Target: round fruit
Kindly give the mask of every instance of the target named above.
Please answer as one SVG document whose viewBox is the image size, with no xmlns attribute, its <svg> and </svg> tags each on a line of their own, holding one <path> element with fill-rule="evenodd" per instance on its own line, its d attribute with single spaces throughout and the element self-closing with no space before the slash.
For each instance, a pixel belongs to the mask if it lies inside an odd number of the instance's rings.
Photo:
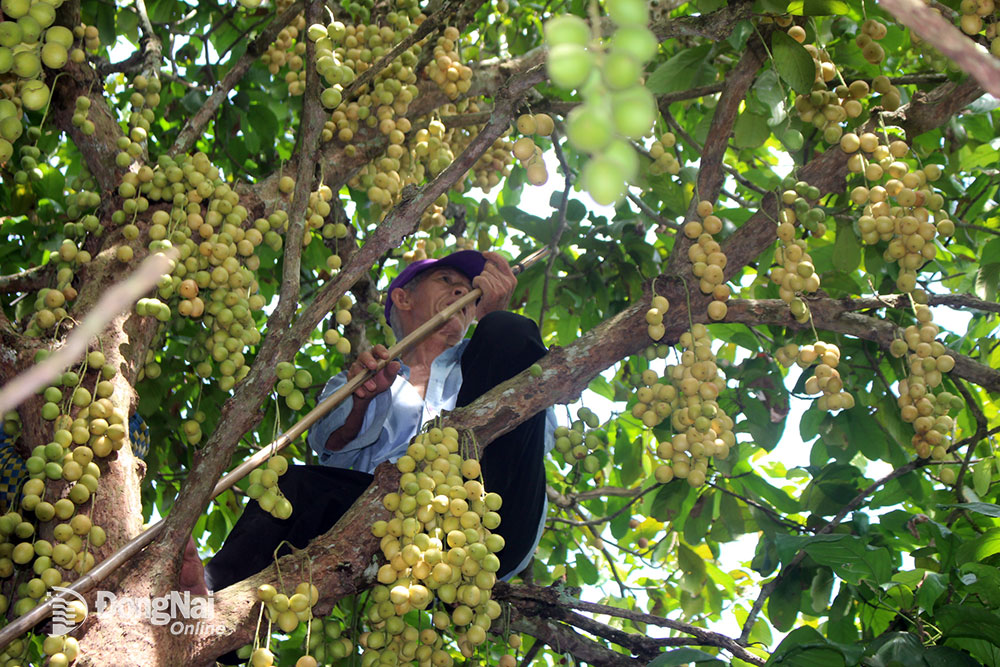
<svg viewBox="0 0 1000 667">
<path fill-rule="evenodd" d="M 544 27 L 545 39 L 550 47 L 569 44 L 581 46 L 586 46 L 592 37 L 590 26 L 580 17 L 569 14 L 565 14 L 553 18 L 547 21 Z"/>
<path fill-rule="evenodd" d="M 547 70 L 550 78 L 555 85 L 562 88 L 573 89 L 579 87 L 587 81 L 595 64 L 595 58 L 594 54 L 581 45 L 574 43 L 563 43 L 552 47 L 549 52 L 547 62 Z"/>
<path fill-rule="evenodd" d="M 570 141 L 577 149 L 591 153 L 595 153 L 607 146 L 611 139 L 611 120 L 606 110 L 597 105 L 585 104 L 573 109 L 567 116 L 567 136 Z"/>
</svg>

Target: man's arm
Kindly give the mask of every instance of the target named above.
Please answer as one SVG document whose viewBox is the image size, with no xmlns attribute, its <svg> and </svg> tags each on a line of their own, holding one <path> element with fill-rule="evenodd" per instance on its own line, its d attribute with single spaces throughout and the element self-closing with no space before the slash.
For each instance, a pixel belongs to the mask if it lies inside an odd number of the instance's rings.
<svg viewBox="0 0 1000 667">
<path fill-rule="evenodd" d="M 354 393 L 352 408 L 342 426 L 330 434 L 325 444 L 325 449 L 329 451 L 339 451 L 356 438 L 360 431 L 369 405 L 375 396 L 389 389 L 395 380 L 400 368 L 399 362 L 392 360 L 372 378 L 363 383 Z M 389 360 L 388 350 L 381 344 L 361 353 L 348 372 L 348 381 L 359 374 L 376 368 L 380 360 Z"/>
</svg>

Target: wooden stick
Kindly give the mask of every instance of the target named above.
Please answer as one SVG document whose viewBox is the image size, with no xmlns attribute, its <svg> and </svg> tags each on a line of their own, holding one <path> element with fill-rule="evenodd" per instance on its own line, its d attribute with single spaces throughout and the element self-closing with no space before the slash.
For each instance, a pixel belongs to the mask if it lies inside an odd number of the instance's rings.
<svg viewBox="0 0 1000 667">
<path fill-rule="evenodd" d="M 164 528 L 165 520 L 161 519 L 115 552 L 73 583 L 68 589 L 48 599 L 0 630 L 0 650 L 16 638 L 50 616 L 56 600 L 67 603 L 93 588 L 122 564 L 135 555 L 156 538 Z M 318 420 L 339 404 L 386 365 L 389 361 L 381 360 L 375 369 L 357 375 L 325 399 L 274 441 L 263 447 L 219 480 L 213 490 L 212 499 L 216 498 L 276 453 L 294 441 Z M 389 360 L 399 357 L 415 347 L 460 311 L 477 300 L 482 294 L 481 289 L 475 288 L 455 302 L 438 313 L 389 349 Z M 514 272 L 518 274 L 549 254 L 550 248 L 544 247 L 512 266 Z"/>
</svg>

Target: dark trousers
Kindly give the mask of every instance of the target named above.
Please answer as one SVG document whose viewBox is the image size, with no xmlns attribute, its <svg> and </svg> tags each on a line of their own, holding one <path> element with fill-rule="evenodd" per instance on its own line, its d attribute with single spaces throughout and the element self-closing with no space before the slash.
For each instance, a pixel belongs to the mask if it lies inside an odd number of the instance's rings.
<svg viewBox="0 0 1000 667">
<path fill-rule="evenodd" d="M 285 540 L 297 548 L 304 548 L 310 540 L 328 531 L 371 483 L 371 474 L 317 465 L 291 466 L 279 481 L 280 488 L 294 508 L 290 519 L 280 520 L 261 510 L 256 501 L 250 501 L 223 546 L 206 567 L 206 582 L 209 590 L 219 590 L 258 572 L 272 562 L 279 544 Z M 499 554 L 501 565 L 498 577 L 511 573 L 532 547 L 541 518 L 545 492 L 544 457 L 545 413 L 540 412 L 487 446 L 481 464 L 486 489 L 502 495 L 501 524 L 495 532 L 504 535 L 506 546 Z M 457 400 L 458 408 L 467 405 L 490 389 L 527 368 L 546 353 L 536 323 L 513 313 L 498 311 L 483 317 L 461 358 L 463 381 Z M 291 552 L 287 546 L 282 546 L 278 556 Z"/>
</svg>

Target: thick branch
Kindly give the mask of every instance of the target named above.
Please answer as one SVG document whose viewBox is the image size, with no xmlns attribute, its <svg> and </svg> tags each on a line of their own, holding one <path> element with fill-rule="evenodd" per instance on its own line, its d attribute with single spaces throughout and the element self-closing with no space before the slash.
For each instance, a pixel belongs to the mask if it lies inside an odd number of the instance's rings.
<svg viewBox="0 0 1000 667">
<path fill-rule="evenodd" d="M 722 164 L 740 107 L 766 55 L 762 44 L 757 38 L 751 41 L 736 67 L 728 73 L 723 91 L 715 111 L 706 142 L 701 151 L 700 166 L 697 195 L 692 200 L 687 214 L 691 218 L 699 200 L 715 201 L 724 180 Z M 668 262 L 668 271 L 676 274 L 687 261 L 687 251 L 693 241 L 678 234 Z M 669 108 L 663 107 L 664 117 L 669 116 Z"/>
<path fill-rule="evenodd" d="M 55 264 L 46 264 L 29 268 L 14 274 L 0 276 L 0 293 L 14 293 L 33 292 L 47 285 Z"/>
<path fill-rule="evenodd" d="M 880 5 L 896 17 L 899 21 L 956 63 L 960 69 L 975 78 L 983 88 L 996 97 L 1000 97 L 1000 65 L 995 58 L 984 50 L 980 50 L 976 43 L 943 17 L 938 12 L 917 0 L 881 0 Z"/>
<path fill-rule="evenodd" d="M 894 339 L 902 337 L 902 331 L 894 323 L 878 318 L 865 316 L 852 311 L 857 309 L 851 306 L 855 300 L 839 300 L 820 298 L 807 300 L 814 325 L 817 329 L 838 332 L 878 343 L 881 347 L 888 349 Z M 785 303 L 778 299 L 768 300 L 730 300 L 726 321 L 733 322 L 777 325 L 795 329 L 809 329 L 809 324 L 802 325 L 795 321 Z M 1000 393 L 1000 371 L 984 365 L 964 355 L 951 352 L 955 360 L 955 366 L 951 373 L 953 377 L 958 377 L 978 385 L 993 393 Z M 878 304 L 878 299 L 866 299 L 867 307 L 880 307 L 886 304 Z"/>
<path fill-rule="evenodd" d="M 320 101 L 319 78 L 314 65 L 311 51 L 313 46 L 310 40 L 307 44 L 306 60 L 308 65 L 301 124 L 299 130 L 299 151 L 302 156 L 298 162 L 296 185 L 289 213 L 289 227 L 286 233 L 282 267 L 283 271 L 278 304 L 268 319 L 267 328 L 281 338 L 280 332 L 286 332 L 299 303 L 301 256 L 307 206 L 315 177 L 315 166 L 324 114 Z M 192 474 L 192 479 L 184 485 L 169 515 L 160 545 L 168 554 L 180 554 L 195 522 L 211 498 L 211 493 L 221 470 L 215 476 Z M 314 23 L 321 18 L 321 6 L 314 3 L 307 8 L 307 20 Z M 225 465 L 231 455 L 230 448 L 220 445 L 216 462 Z M 261 355 L 255 364 L 269 365 L 275 363 L 270 356 Z"/>
</svg>

